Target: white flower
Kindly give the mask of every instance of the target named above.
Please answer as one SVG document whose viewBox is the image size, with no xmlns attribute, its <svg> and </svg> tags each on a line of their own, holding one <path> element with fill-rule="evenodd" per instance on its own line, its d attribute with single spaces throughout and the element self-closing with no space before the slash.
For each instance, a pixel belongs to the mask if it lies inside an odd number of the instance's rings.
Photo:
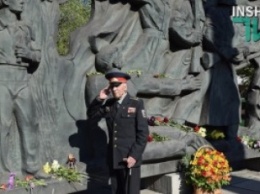
<svg viewBox="0 0 260 194">
<path fill-rule="evenodd" d="M 54 172 L 58 170 L 60 167 L 60 165 L 57 160 L 53 160 L 53 162 L 51 166 L 51 167 Z"/>
<path fill-rule="evenodd" d="M 206 137 L 206 129 L 202 127 L 200 127 L 198 132 L 197 133 L 203 137 Z"/>
</svg>

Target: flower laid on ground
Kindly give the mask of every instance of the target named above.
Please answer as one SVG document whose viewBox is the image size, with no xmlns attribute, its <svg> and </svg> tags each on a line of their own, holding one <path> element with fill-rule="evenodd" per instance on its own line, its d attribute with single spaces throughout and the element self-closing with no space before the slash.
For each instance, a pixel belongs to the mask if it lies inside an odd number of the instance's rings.
<svg viewBox="0 0 260 194">
<path fill-rule="evenodd" d="M 152 134 L 149 134 L 147 140 L 148 142 L 152 142 L 153 141 L 153 137 Z"/>
<path fill-rule="evenodd" d="M 7 189 L 7 184 L 1 184 L 0 189 L 5 190 Z"/>
<path fill-rule="evenodd" d="M 186 132 L 194 132 L 199 135 L 206 138 L 207 132 L 206 128 L 198 126 L 195 126 L 194 128 L 184 125 L 178 123 L 166 117 L 162 117 L 150 116 L 152 117 L 148 118 L 148 125 L 151 126 L 168 126 L 177 128 Z"/>
<path fill-rule="evenodd" d="M 130 75 L 134 75 L 141 76 L 143 72 L 140 70 L 130 70 L 126 72 L 126 73 Z"/>
<path fill-rule="evenodd" d="M 231 179 L 230 173 L 232 169 L 230 167 L 228 162 L 223 153 L 216 150 L 209 146 L 204 146 L 199 148 L 195 154 L 191 156 L 186 156 L 182 159 L 182 163 L 184 166 L 185 175 L 187 183 L 192 185 L 196 188 L 199 188 L 207 192 L 212 192 L 217 189 L 220 189 L 223 185 L 227 185 L 230 183 Z"/>
<path fill-rule="evenodd" d="M 54 177 L 52 178 L 56 178 L 60 180 L 64 179 L 68 181 L 69 182 L 80 182 L 82 177 L 80 173 L 74 168 L 72 168 L 65 166 L 60 165 L 58 161 L 56 160 L 54 160 L 51 165 L 47 161 L 46 163 L 43 167 L 43 171 L 47 174 L 50 174 Z"/>
<path fill-rule="evenodd" d="M 248 147 L 254 149 L 260 149 L 260 140 L 257 140 L 252 138 L 248 136 L 241 136 L 243 137 L 238 137 L 241 143 L 242 143 Z"/>
<path fill-rule="evenodd" d="M 161 142 L 165 141 L 170 140 L 170 138 L 166 136 L 162 136 L 157 133 L 153 132 L 151 135 L 150 133 L 147 139 L 148 142 L 154 142 L 152 141 L 157 142 Z"/>
<path fill-rule="evenodd" d="M 1 184 L 0 189 L 5 190 L 11 190 L 15 188 L 20 187 L 28 189 L 32 189 L 36 186 L 45 186 L 47 185 L 44 180 L 40 180 L 36 179 L 31 175 L 27 175 L 26 177 L 22 178 L 20 178 L 16 177 L 14 173 L 10 173 L 10 175 L 6 184 Z"/>
<path fill-rule="evenodd" d="M 216 129 L 211 131 L 210 131 L 207 133 L 207 137 L 210 139 L 218 140 L 219 139 L 224 139 L 225 137 L 224 132 Z"/>
<path fill-rule="evenodd" d="M 259 140 L 255 140 L 257 141 L 254 141 L 253 146 L 254 149 L 259 149 L 260 147 L 260 141 Z"/>
<path fill-rule="evenodd" d="M 46 174 L 50 174 L 50 173 L 52 170 L 50 165 L 49 162 L 46 162 L 44 166 L 43 165 L 43 170 Z"/>
<path fill-rule="evenodd" d="M 14 189 L 15 185 L 15 173 L 10 173 L 8 180 L 7 186 L 8 188 L 8 190 L 10 190 Z"/>
<path fill-rule="evenodd" d="M 174 79 L 171 75 L 167 74 L 159 73 L 161 74 L 154 74 L 153 77 L 158 79 L 169 78 L 170 79 Z"/>
<path fill-rule="evenodd" d="M 51 166 L 51 168 L 55 173 L 60 167 L 60 165 L 57 160 L 53 160 L 53 162 Z"/>
<path fill-rule="evenodd" d="M 175 127 L 187 132 L 190 132 L 195 131 L 191 127 L 180 124 L 166 117 L 152 116 L 149 118 L 148 119 L 148 125 L 151 126 L 166 126 Z"/>
<path fill-rule="evenodd" d="M 206 133 L 207 131 L 205 130 L 207 129 L 199 126 L 195 126 L 194 128 L 194 132 L 195 132 L 201 136 L 204 137 L 206 137 L 207 134 Z"/>
<path fill-rule="evenodd" d="M 88 77 L 96 75 L 103 75 L 99 72 L 91 72 L 87 74 L 87 78 Z"/>
<path fill-rule="evenodd" d="M 28 189 L 32 189 L 37 186 L 47 186 L 46 182 L 44 180 L 40 179 L 35 179 L 32 175 L 28 175 L 23 179 L 16 178 L 15 181 L 15 183 L 16 187 L 20 187 Z"/>
<path fill-rule="evenodd" d="M 126 73 L 130 75 L 134 75 L 138 76 L 138 77 L 142 75 L 144 73 L 142 71 L 137 69 L 132 69 L 134 70 L 130 70 L 126 72 Z M 87 74 L 87 78 L 88 77 L 96 75 L 104 75 L 102 73 L 98 72 L 91 72 Z"/>
</svg>

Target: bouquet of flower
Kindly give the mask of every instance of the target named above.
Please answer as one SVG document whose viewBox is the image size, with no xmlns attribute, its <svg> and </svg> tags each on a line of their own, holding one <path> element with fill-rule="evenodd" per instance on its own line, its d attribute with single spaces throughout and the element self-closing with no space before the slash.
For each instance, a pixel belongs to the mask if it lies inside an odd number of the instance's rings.
<svg viewBox="0 0 260 194">
<path fill-rule="evenodd" d="M 26 188 L 28 189 L 32 189 L 36 186 L 47 186 L 46 182 L 45 181 L 41 179 L 39 180 L 30 175 L 28 175 L 23 179 L 16 178 L 15 180 L 17 188 L 18 187 Z"/>
<path fill-rule="evenodd" d="M 238 141 L 242 142 L 243 144 L 250 148 L 255 149 L 260 149 L 260 140 L 257 140 L 248 136 L 244 136 L 240 137 L 242 138 L 238 137 Z"/>
<path fill-rule="evenodd" d="M 53 175 L 53 178 L 64 179 L 68 181 L 69 182 L 80 182 L 82 177 L 80 173 L 75 169 L 60 165 L 58 161 L 56 160 L 55 159 L 51 165 L 50 165 L 48 161 L 43 167 L 43 171 L 47 174 L 49 174 Z"/>
<path fill-rule="evenodd" d="M 171 119 L 167 118 L 169 117 L 152 116 L 149 118 L 148 119 L 148 125 L 151 126 L 166 126 L 173 127 L 177 128 L 186 132 L 193 132 L 194 130 L 194 129 L 188 126 L 183 125 L 176 122 Z"/>
<path fill-rule="evenodd" d="M 28 189 L 34 189 L 34 187 L 39 186 L 47 186 L 46 182 L 42 179 L 37 179 L 31 175 L 27 175 L 26 177 L 21 179 L 21 178 L 16 177 L 15 173 L 10 173 L 8 181 L 6 184 L 1 184 L 0 189 L 1 190 L 11 190 L 17 188 L 15 187 L 20 187 Z"/>
<path fill-rule="evenodd" d="M 188 184 L 192 184 L 193 186 L 207 192 L 212 192 L 217 189 L 220 189 L 223 185 L 227 185 L 230 183 L 231 179 L 230 173 L 232 169 L 230 167 L 228 162 L 223 153 L 216 150 L 209 146 L 203 146 L 197 150 L 197 152 L 193 155 L 184 157 L 182 161 L 184 165 L 185 170 L 185 174 L 186 180 Z"/>
<path fill-rule="evenodd" d="M 147 141 L 150 142 L 161 142 L 165 141 L 170 140 L 170 138 L 166 136 L 163 136 L 157 133 L 153 132 L 153 133 L 148 135 Z"/>
</svg>

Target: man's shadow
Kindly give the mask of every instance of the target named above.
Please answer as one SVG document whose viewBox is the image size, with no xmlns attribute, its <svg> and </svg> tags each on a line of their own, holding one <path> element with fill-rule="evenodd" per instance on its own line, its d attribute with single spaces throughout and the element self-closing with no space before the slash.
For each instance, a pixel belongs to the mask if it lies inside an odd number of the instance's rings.
<svg viewBox="0 0 260 194">
<path fill-rule="evenodd" d="M 89 119 L 85 120 L 79 120 L 75 123 L 78 129 L 78 133 L 71 135 L 69 138 L 70 146 L 79 148 L 79 161 L 86 164 L 86 172 L 88 176 L 87 181 L 87 190 L 85 191 L 77 192 L 77 194 L 93 194 L 97 193 L 102 194 L 102 193 L 106 194 L 110 194 L 109 177 L 109 172 L 106 158 L 107 154 L 107 147 L 108 137 L 106 131 L 106 125 L 104 119 L 99 122 Z"/>
</svg>

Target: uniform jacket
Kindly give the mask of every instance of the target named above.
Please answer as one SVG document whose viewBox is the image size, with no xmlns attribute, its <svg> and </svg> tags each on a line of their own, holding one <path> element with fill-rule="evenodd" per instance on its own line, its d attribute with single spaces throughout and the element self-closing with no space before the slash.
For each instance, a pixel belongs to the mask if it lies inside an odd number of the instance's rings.
<svg viewBox="0 0 260 194">
<path fill-rule="evenodd" d="M 91 119 L 95 119 L 99 120 L 104 117 L 106 120 L 109 133 L 108 158 L 109 163 L 113 169 L 118 169 L 125 168 L 126 164 L 122 159 L 130 156 L 136 159 L 136 163 L 134 167 L 140 166 L 142 159 L 142 154 L 145 148 L 147 141 L 148 133 L 148 126 L 147 119 L 145 113 L 142 99 L 132 98 L 128 93 L 123 100 L 119 108 L 116 108 L 117 101 L 114 99 L 109 99 L 104 102 L 96 99 L 91 103 L 88 109 L 88 117 Z"/>
</svg>

